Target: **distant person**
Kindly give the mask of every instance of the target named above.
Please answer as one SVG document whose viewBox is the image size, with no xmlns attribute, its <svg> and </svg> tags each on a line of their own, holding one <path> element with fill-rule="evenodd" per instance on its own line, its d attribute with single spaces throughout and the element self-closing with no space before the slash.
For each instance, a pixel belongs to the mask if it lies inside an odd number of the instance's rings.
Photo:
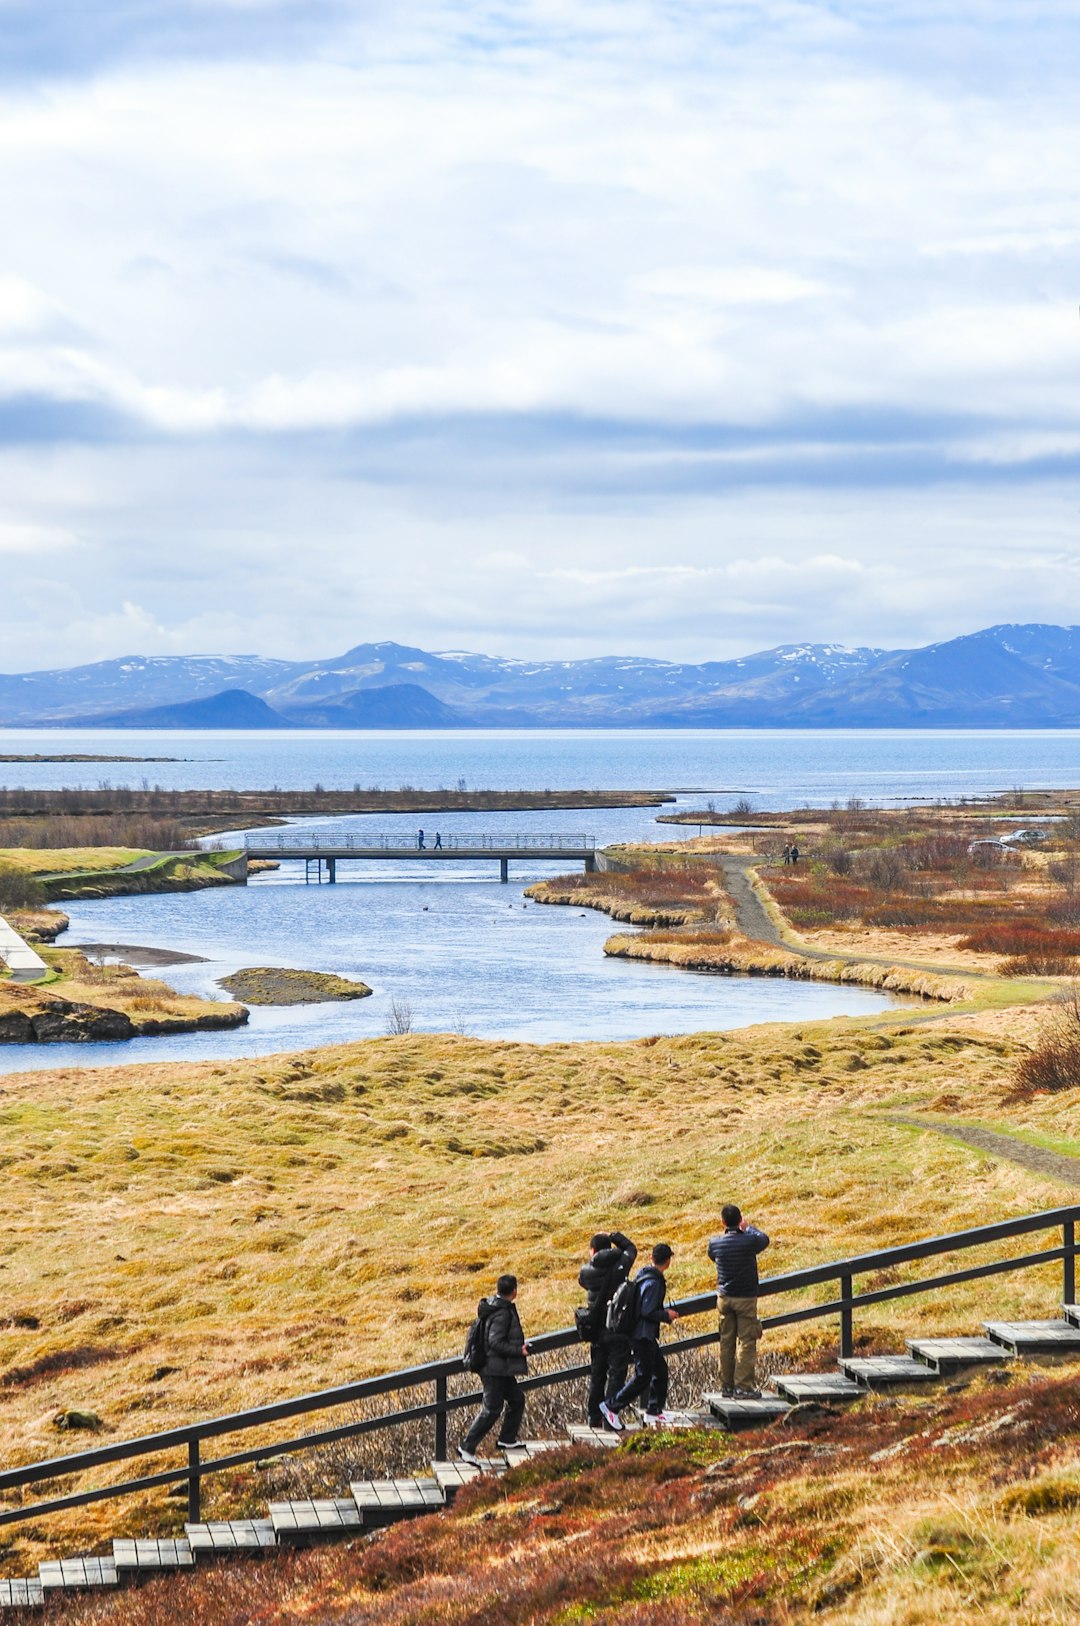
<svg viewBox="0 0 1080 1626">
<path fill-rule="evenodd" d="M 782 860 L 785 867 L 791 864 L 791 846 L 787 844 L 783 847 Z"/>
<path fill-rule="evenodd" d="M 517 1277 L 505 1273 L 497 1281 L 495 1294 L 479 1303 L 477 1315 L 481 1325 L 483 1361 L 480 1374 L 483 1386 L 482 1406 L 458 1449 L 459 1458 L 474 1466 L 480 1464 L 475 1449 L 498 1420 L 505 1407 L 502 1424 L 497 1437 L 497 1449 L 504 1449 L 517 1444 L 526 1399 L 516 1379 L 527 1372 L 527 1346 L 515 1303 L 518 1289 Z"/>
<path fill-rule="evenodd" d="M 798 846 L 796 844 L 792 844 L 790 851 L 790 861 L 792 866 L 797 866 L 799 860 L 800 854 Z"/>
<path fill-rule="evenodd" d="M 578 1318 L 582 1337 L 591 1344 L 590 1381 L 588 1397 L 588 1421 L 595 1429 L 609 1426 L 601 1410 L 601 1403 L 606 1401 L 609 1407 L 626 1380 L 630 1356 L 630 1339 L 628 1334 L 607 1328 L 607 1311 L 616 1289 L 628 1279 L 637 1255 L 636 1245 L 618 1230 L 598 1233 L 591 1238 L 588 1260 L 579 1271 L 578 1284 L 587 1291 L 586 1313 Z"/>
<path fill-rule="evenodd" d="M 437 850 L 442 849 L 443 845 L 441 837 L 441 833 L 437 831 L 435 835 L 435 838 L 433 846 L 433 850 Z"/>
<path fill-rule="evenodd" d="M 665 1411 L 668 1389 L 668 1366 L 660 1348 L 659 1337 L 661 1324 L 672 1324 L 679 1319 L 678 1312 L 664 1305 L 666 1290 L 665 1274 L 673 1256 L 673 1249 L 666 1242 L 653 1246 L 650 1264 L 640 1271 L 635 1279 L 637 1318 L 631 1328 L 631 1355 L 634 1365 L 634 1375 L 620 1390 L 609 1407 L 605 1400 L 600 1406 L 601 1415 L 613 1430 L 622 1431 L 621 1411 L 631 1402 L 647 1392 L 643 1420 L 646 1426 L 659 1427 L 669 1421 Z"/>
<path fill-rule="evenodd" d="M 720 1342 L 721 1391 L 726 1398 L 760 1398 L 756 1370 L 757 1348 L 762 1329 L 758 1314 L 758 1255 L 768 1247 L 770 1239 L 765 1233 L 747 1222 L 735 1204 L 722 1207 L 721 1216 L 725 1231 L 709 1239 L 708 1257 L 716 1264 Z"/>
<path fill-rule="evenodd" d="M 424 831 L 421 827 L 417 833 L 417 848 L 420 850 L 425 850 L 425 835 Z"/>
</svg>

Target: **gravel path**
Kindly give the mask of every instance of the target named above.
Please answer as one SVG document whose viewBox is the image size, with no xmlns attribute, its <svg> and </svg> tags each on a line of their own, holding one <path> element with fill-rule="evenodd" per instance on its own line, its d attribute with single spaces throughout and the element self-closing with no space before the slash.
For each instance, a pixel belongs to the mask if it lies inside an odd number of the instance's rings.
<svg viewBox="0 0 1080 1626">
<path fill-rule="evenodd" d="M 843 961 L 901 968 L 970 980 L 997 980 L 991 973 L 963 968 L 933 965 L 929 963 L 797 946 L 786 940 L 765 907 L 753 886 L 751 872 L 761 860 L 753 856 L 721 854 L 720 859 L 726 886 L 733 903 L 738 928 L 749 938 L 766 943 L 800 957 L 822 961 Z"/>
<path fill-rule="evenodd" d="M 948 1125 L 902 1114 L 884 1114 L 888 1121 L 943 1135 L 995 1157 L 1009 1161 L 1031 1172 L 1056 1180 L 1075 1189 L 1080 1189 L 1080 1158 L 1036 1146 L 1005 1134 L 969 1125 Z"/>
</svg>

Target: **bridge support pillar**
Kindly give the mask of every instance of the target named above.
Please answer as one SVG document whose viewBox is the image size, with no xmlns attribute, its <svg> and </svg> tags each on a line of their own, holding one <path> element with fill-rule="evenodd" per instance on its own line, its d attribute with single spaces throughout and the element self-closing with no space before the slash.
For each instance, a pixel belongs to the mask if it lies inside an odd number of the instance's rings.
<svg viewBox="0 0 1080 1626">
<path fill-rule="evenodd" d="M 589 874 L 594 873 L 596 869 L 595 854 L 589 853 L 585 855 L 584 864 L 584 873 Z"/>
<path fill-rule="evenodd" d="M 500 859 L 500 882 L 504 884 L 508 883 L 508 859 L 504 857 Z"/>
<path fill-rule="evenodd" d="M 336 859 L 331 857 L 327 859 L 328 881 L 330 885 L 336 883 Z"/>
</svg>

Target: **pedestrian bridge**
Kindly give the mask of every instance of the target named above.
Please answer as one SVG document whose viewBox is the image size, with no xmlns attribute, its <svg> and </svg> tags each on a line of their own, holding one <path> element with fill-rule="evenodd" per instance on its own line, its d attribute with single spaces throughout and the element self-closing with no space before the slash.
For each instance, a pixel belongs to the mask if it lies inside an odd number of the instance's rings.
<svg viewBox="0 0 1080 1626">
<path fill-rule="evenodd" d="M 320 882 L 325 863 L 328 881 L 334 883 L 339 860 L 445 861 L 490 860 L 499 862 L 501 882 L 507 882 L 510 861 L 546 859 L 583 864 L 586 873 L 597 868 L 597 845 L 594 837 L 574 834 L 497 834 L 466 832 L 442 832 L 428 828 L 406 841 L 400 832 L 316 832 L 289 830 L 274 834 L 245 837 L 244 848 L 247 859 L 305 862 L 307 878 L 311 879 L 312 865 Z"/>
</svg>

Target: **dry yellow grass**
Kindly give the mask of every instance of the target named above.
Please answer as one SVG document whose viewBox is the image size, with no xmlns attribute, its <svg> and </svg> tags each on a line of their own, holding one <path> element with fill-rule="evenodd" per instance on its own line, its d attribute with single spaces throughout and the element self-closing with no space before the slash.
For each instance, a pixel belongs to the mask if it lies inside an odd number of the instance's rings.
<svg viewBox="0 0 1080 1626">
<path fill-rule="evenodd" d="M 33 875 L 74 871 L 110 870 L 124 867 L 137 859 L 148 855 L 146 850 L 116 847 L 34 848 L 0 848 L 0 866 Z"/>
<path fill-rule="evenodd" d="M 87 1005 L 126 1014 L 137 1030 L 149 1024 L 176 1024 L 178 1032 L 201 1020 L 208 1026 L 226 1026 L 242 1009 L 235 1003 L 206 1000 L 178 993 L 161 980 L 142 977 L 134 968 L 123 964 L 92 965 L 79 950 L 41 947 L 40 951 L 55 979 L 44 984 L 19 984 L 6 979 L 0 980 L 0 1016 L 17 1011 L 33 1016 L 61 1002 Z M 0 1068 L 3 1064 L 3 1052 L 0 1048 Z"/>
<path fill-rule="evenodd" d="M 932 1028 L 890 1032 L 842 1022 L 626 1043 L 537 1047 L 417 1035 L 241 1063 L 68 1070 L 0 1079 L 0 1458 L 9 1463 L 53 1453 L 67 1441 L 51 1424 L 61 1407 L 90 1408 L 118 1438 L 455 1351 L 478 1297 L 506 1267 L 522 1276 L 522 1316 L 533 1330 L 565 1324 L 580 1295 L 574 1281 L 588 1234 L 616 1223 L 645 1243 L 667 1238 L 677 1247 L 673 1292 L 705 1290 L 711 1277 L 703 1249 L 722 1201 L 735 1198 L 776 1236 L 768 1263 L 774 1272 L 1068 1200 L 1061 1186 L 938 1137 L 886 1121 L 880 1108 L 934 1112 L 959 1095 L 985 1118 L 1008 1119 L 1009 1043 Z M 987 1289 L 978 1283 L 947 1295 L 879 1307 L 861 1323 L 895 1346 L 903 1330 L 976 1328 L 986 1310 Z M 995 1286 L 994 1301 L 1012 1313 L 1051 1314 L 1057 1274 L 1051 1267 Z M 119 1518 L 107 1507 L 71 1518 L 68 1540 L 87 1539 Z"/>
</svg>

